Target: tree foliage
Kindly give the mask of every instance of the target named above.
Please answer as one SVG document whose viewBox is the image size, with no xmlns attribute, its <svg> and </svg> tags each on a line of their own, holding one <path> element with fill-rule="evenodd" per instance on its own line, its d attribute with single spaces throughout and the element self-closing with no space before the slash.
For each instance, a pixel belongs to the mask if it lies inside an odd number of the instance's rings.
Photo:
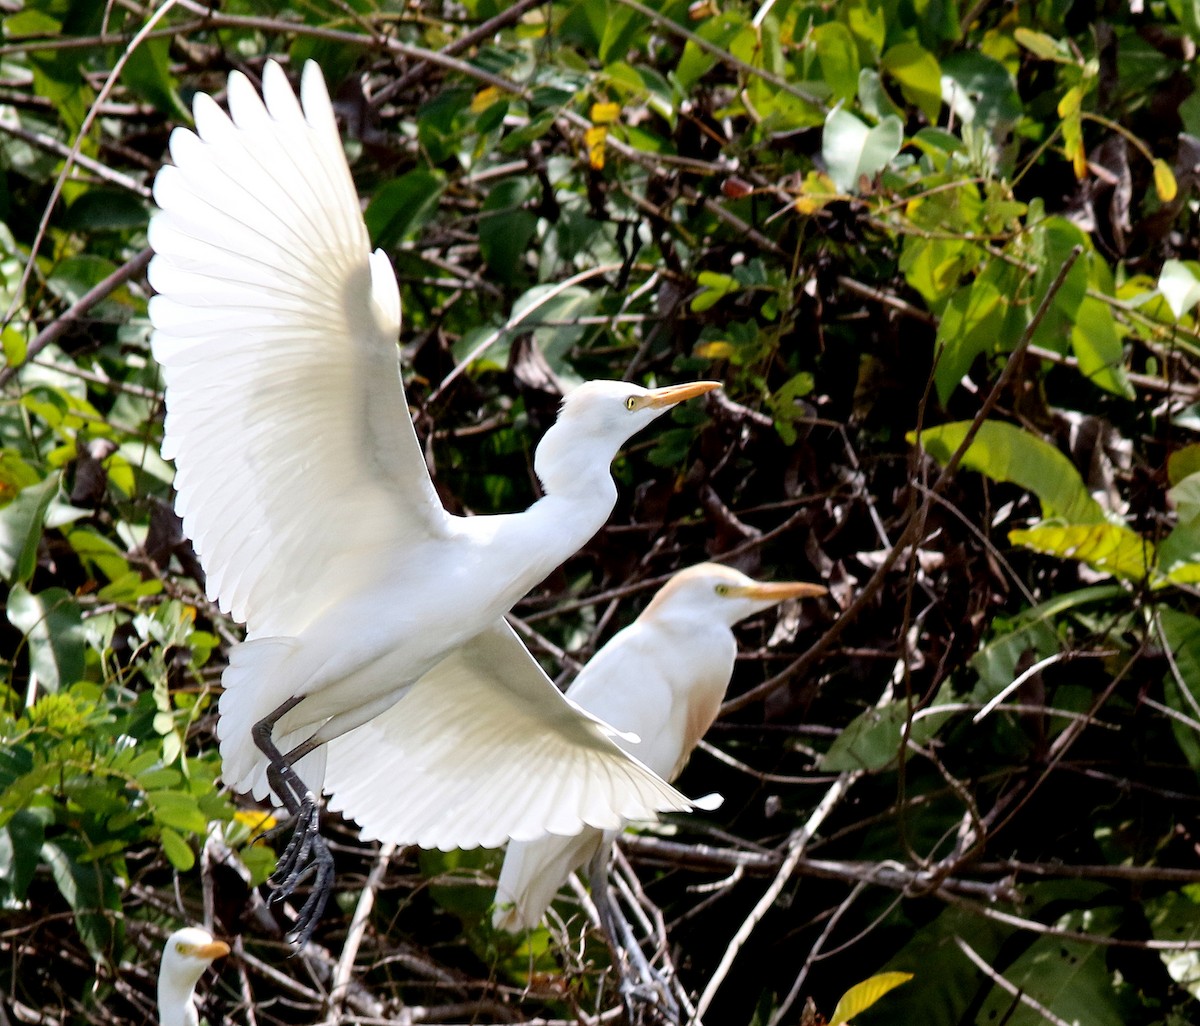
<svg viewBox="0 0 1200 1026">
<path fill-rule="evenodd" d="M 228 71 L 318 60 L 331 87 L 371 237 L 391 255 L 402 285 L 404 378 L 414 419 L 447 507 L 479 514 L 523 509 L 537 494 L 530 456 L 567 386 L 597 376 L 656 383 L 715 376 L 726 388 L 634 441 L 613 467 L 621 495 L 610 525 L 513 611 L 529 646 L 563 682 L 679 568 L 713 557 L 765 578 L 826 580 L 831 599 L 750 621 L 725 713 L 679 782 L 689 794 L 724 793 L 724 808 L 625 834 L 618 872 L 645 905 L 666 966 L 709 1023 L 875 1022 L 1177 1024 L 1195 1020 L 1200 983 L 1200 600 L 1199 15 L 1183 0 L 1122 4 L 765 0 L 470 0 L 441 4 L 372 0 L 119 2 L 29 0 L 0 5 L 0 345 L 0 573 L 6 613 L 0 628 L 0 898 L 6 907 L 0 992 L 10 1018 L 41 1023 L 146 1021 L 159 942 L 179 921 L 210 917 L 237 948 L 208 989 L 210 1022 L 583 1020 L 620 1009 L 619 982 L 579 903 L 564 895 L 549 926 L 517 939 L 491 931 L 488 909 L 499 853 L 380 851 L 335 821 L 340 891 L 309 952 L 288 960 L 278 917 L 256 890 L 274 863 L 270 816 L 220 788 L 213 701 L 235 625 L 204 598 L 202 572 L 170 508 L 172 467 L 160 458 L 161 382 L 149 353 L 145 274 L 151 180 L 196 91 L 221 94 Z"/>
</svg>

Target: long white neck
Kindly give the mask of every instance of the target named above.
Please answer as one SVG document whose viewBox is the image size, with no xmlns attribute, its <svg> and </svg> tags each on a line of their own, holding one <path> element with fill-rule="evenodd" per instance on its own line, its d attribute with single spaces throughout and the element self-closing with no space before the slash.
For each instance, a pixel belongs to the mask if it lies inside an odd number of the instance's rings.
<svg viewBox="0 0 1200 1026">
<path fill-rule="evenodd" d="M 198 1026 L 199 1018 L 194 1001 L 195 980 L 170 979 L 166 974 L 161 974 L 158 983 L 158 1003 L 160 1026 Z"/>
<path fill-rule="evenodd" d="M 544 437 L 535 454 L 535 469 L 546 493 L 524 512 L 485 518 L 493 522 L 495 553 L 519 554 L 521 564 L 518 571 L 522 595 L 541 581 L 596 534 L 608 519 L 617 500 L 617 490 L 609 469 L 616 450 L 605 439 L 581 438 L 577 432 L 571 433 L 569 450 L 559 443 L 569 440 L 552 427 Z"/>
</svg>

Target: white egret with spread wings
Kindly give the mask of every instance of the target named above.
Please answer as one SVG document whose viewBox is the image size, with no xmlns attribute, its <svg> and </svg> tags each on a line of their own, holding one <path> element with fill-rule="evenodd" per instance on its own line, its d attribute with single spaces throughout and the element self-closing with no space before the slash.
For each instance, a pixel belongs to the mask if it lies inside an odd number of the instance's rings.
<svg viewBox="0 0 1200 1026">
<path fill-rule="evenodd" d="M 512 605 L 602 527 L 617 498 L 609 464 L 629 437 L 678 402 L 719 386 L 704 382 L 650 389 L 622 382 L 589 382 L 570 393 L 534 456 L 544 495 L 525 512 L 477 517 L 451 516 L 437 498 L 406 404 L 398 362 L 400 299 L 395 275 L 383 251 L 372 252 L 324 81 L 312 62 L 304 68 L 299 102 L 278 64 L 265 65 L 262 97 L 239 71 L 228 77 L 228 115 L 206 94 L 194 99 L 195 131 L 175 129 L 170 144 L 172 160 L 155 180 L 156 213 L 150 226 L 152 351 L 164 370 L 167 410 L 162 454 L 176 463 L 176 507 L 204 568 L 208 595 L 246 627 L 246 639 L 230 651 L 218 728 L 226 784 L 284 804 L 298 820 L 277 872 L 278 894 L 287 894 L 310 872 L 317 878 L 294 928 L 301 943 L 310 935 L 332 884 L 332 859 L 318 831 L 316 796 L 327 789 L 337 805 L 390 841 L 450 849 L 573 832 L 689 807 L 685 799 L 615 743 L 613 730 L 563 699 L 503 618 Z M 382 748 L 372 722 L 394 705 L 387 728 L 422 753 L 448 743 L 455 756 L 393 763 L 375 794 L 353 791 L 357 766 L 377 767 Z M 422 678 L 435 686 L 445 705 L 409 718 L 401 710 L 406 692 Z"/>
</svg>

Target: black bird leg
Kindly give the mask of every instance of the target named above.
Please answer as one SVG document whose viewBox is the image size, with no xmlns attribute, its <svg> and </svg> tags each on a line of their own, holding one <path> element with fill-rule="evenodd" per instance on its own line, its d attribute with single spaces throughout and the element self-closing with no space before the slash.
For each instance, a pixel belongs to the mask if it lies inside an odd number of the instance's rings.
<svg viewBox="0 0 1200 1026">
<path fill-rule="evenodd" d="M 318 799 L 306 786 L 293 766 L 314 747 L 306 742 L 284 756 L 273 740 L 273 729 L 278 720 L 301 700 L 301 695 L 289 700 L 254 725 L 252 735 L 256 745 L 268 760 L 268 780 L 273 791 L 296 820 L 293 834 L 268 882 L 275 889 L 269 899 L 271 904 L 290 896 L 299 884 L 315 874 L 310 894 L 298 914 L 288 938 L 300 949 L 309 940 L 322 914 L 331 892 L 334 878 L 334 860 L 320 832 Z"/>
</svg>

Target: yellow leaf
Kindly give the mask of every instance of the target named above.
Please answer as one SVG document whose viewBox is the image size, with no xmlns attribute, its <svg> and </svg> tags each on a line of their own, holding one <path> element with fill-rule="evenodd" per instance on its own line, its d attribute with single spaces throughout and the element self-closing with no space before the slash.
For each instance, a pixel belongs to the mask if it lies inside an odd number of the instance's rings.
<svg viewBox="0 0 1200 1026">
<path fill-rule="evenodd" d="M 477 92 L 472 99 L 470 107 L 472 113 L 477 114 L 481 113 L 491 107 L 500 97 L 500 92 L 498 88 L 494 86 L 489 86 Z"/>
<path fill-rule="evenodd" d="M 1177 183 L 1171 168 L 1160 158 L 1153 160 L 1153 170 L 1155 186 L 1159 199 L 1164 203 L 1172 201 L 1177 193 Z"/>
<path fill-rule="evenodd" d="M 596 125 L 604 125 L 609 124 L 617 120 L 620 114 L 620 104 L 608 102 L 598 102 L 591 105 L 590 120 Z"/>
<path fill-rule="evenodd" d="M 1123 525 L 1109 523 L 1060 525 L 1052 523 L 1044 523 L 1025 530 L 1009 531 L 1009 541 L 1045 554 L 1086 563 L 1094 569 L 1126 580 L 1144 581 L 1155 569 L 1156 553 L 1154 544 Z"/>
<path fill-rule="evenodd" d="M 234 814 L 234 821 L 249 830 L 249 841 L 252 846 L 265 845 L 263 837 L 269 831 L 275 828 L 277 824 L 277 820 L 271 813 L 260 810 L 237 810 Z"/>
<path fill-rule="evenodd" d="M 822 171 L 810 171 L 805 177 L 793 204 L 798 213 L 809 215 L 842 196 L 831 178 Z"/>
<path fill-rule="evenodd" d="M 712 341 L 698 345 L 695 350 L 695 355 L 703 358 L 715 360 L 730 358 L 736 350 L 728 341 Z"/>
<path fill-rule="evenodd" d="M 608 130 L 603 125 L 590 128 L 585 132 L 585 144 L 587 148 L 589 164 L 593 170 L 600 170 L 604 167 L 605 157 L 605 142 Z"/>
<path fill-rule="evenodd" d="M 842 1026 L 850 1021 L 852 1017 L 868 1009 L 889 991 L 913 978 L 913 974 L 904 972 L 890 972 L 875 975 L 850 988 L 839 1001 L 827 1026 Z"/>
<path fill-rule="evenodd" d="M 1074 174 L 1078 180 L 1082 180 L 1086 177 L 1087 171 L 1087 164 L 1086 155 L 1082 143 L 1082 139 L 1071 154 Z"/>
<path fill-rule="evenodd" d="M 1061 59 L 1057 42 L 1054 38 L 1044 33 L 1035 31 L 1022 26 L 1016 28 L 1013 33 L 1014 37 L 1019 44 L 1043 59 Z"/>
<path fill-rule="evenodd" d="M 1060 117 L 1066 119 L 1080 112 L 1084 92 L 1082 86 L 1077 85 L 1067 91 L 1057 105 L 1057 111 Z"/>
</svg>

